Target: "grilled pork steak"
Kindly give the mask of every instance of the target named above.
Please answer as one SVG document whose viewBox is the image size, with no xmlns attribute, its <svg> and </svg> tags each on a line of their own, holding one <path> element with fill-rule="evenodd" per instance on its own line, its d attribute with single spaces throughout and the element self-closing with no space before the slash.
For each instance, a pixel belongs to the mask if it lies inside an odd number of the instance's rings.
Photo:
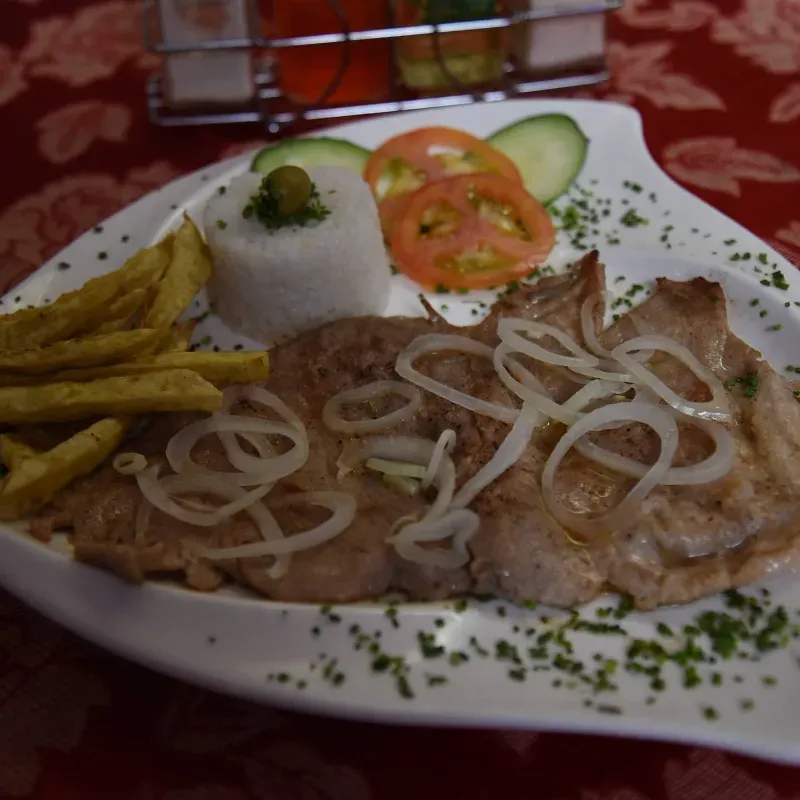
<svg viewBox="0 0 800 800">
<path fill-rule="evenodd" d="M 259 541 L 259 533 L 245 513 L 213 529 L 189 526 L 154 510 L 148 526 L 136 532 L 141 496 L 135 482 L 106 467 L 74 484 L 57 498 L 54 510 L 33 521 L 37 536 L 44 537 L 51 526 L 71 527 L 76 557 L 108 568 L 133 581 L 165 573 L 177 575 L 194 589 L 214 589 L 227 575 L 269 597 L 291 601 L 342 602 L 378 596 L 397 588 L 418 599 L 434 599 L 472 591 L 563 606 L 580 604 L 611 588 L 631 594 L 640 608 L 683 601 L 758 579 L 768 571 L 800 563 L 800 531 L 795 535 L 800 496 L 800 410 L 789 385 L 728 329 L 722 289 L 699 278 L 684 284 L 662 280 L 652 297 L 601 335 L 606 348 L 647 330 L 679 341 L 723 380 L 756 373 L 759 389 L 753 398 L 735 386 L 731 392 L 736 459 L 728 476 L 711 484 L 658 488 L 645 500 L 636 526 L 624 534 L 576 545 L 544 507 L 540 473 L 564 426 L 552 423 L 534 433 L 523 457 L 471 503 L 482 523 L 471 543 L 472 563 L 456 571 L 427 567 L 400 559 L 386 541 L 396 520 L 423 508 L 424 499 L 401 496 L 372 473 L 358 473 L 337 481 L 337 461 L 348 438 L 328 431 L 321 423 L 322 407 L 333 394 L 377 380 L 394 378 L 397 355 L 422 333 L 456 333 L 493 345 L 500 316 L 534 319 L 556 326 L 581 342 L 580 311 L 585 300 L 604 289 L 604 269 L 592 252 L 567 275 L 542 279 L 497 303 L 488 318 L 472 328 L 454 329 L 433 313 L 427 318 L 354 318 L 330 324 L 274 349 L 269 388 L 300 416 L 308 432 L 311 454 L 306 467 L 279 483 L 268 497 L 270 505 L 289 493 L 328 489 L 348 492 L 357 499 L 358 515 L 351 527 L 328 544 L 295 554 L 288 575 L 277 580 L 268 577 L 269 557 L 213 566 L 198 557 L 197 546 L 221 546 Z M 491 458 L 511 428 L 425 392 L 421 411 L 393 432 L 435 439 L 447 428 L 458 434 L 453 457 L 460 486 Z M 555 488 L 562 503 L 574 509 L 598 511 L 616 505 L 636 482 L 571 453 L 562 461 Z M 482 399 L 519 406 L 486 359 L 446 352 L 417 360 L 417 369 Z M 632 424 L 590 435 L 596 444 L 644 463 L 652 463 L 659 455 L 659 438 L 643 425 Z M 161 415 L 124 448 L 161 461 L 169 438 L 197 416 Z M 657 352 L 648 365 L 665 383 L 690 400 L 706 400 L 707 387 L 676 359 Z M 698 427 L 681 421 L 676 466 L 699 463 L 714 451 L 711 438 Z M 565 370 L 524 361 L 561 403 L 581 387 Z M 326 511 L 294 507 L 274 511 L 288 535 L 320 523 Z M 194 460 L 212 469 L 230 469 L 216 438 L 209 436 L 195 447 Z M 272 416 L 272 412 L 241 401 L 237 413 Z M 603 305 L 597 303 L 594 320 L 599 331 Z M 388 397 L 371 410 L 381 415 Z"/>
<path fill-rule="evenodd" d="M 602 286 L 602 268 L 593 254 L 572 274 L 544 279 L 497 304 L 488 319 L 471 330 L 454 329 L 440 318 L 355 318 L 331 324 L 274 349 L 271 355 L 272 377 L 267 387 L 285 401 L 300 417 L 308 432 L 311 454 L 306 467 L 278 484 L 269 497 L 279 499 L 284 493 L 329 489 L 349 492 L 358 499 L 359 515 L 351 527 L 327 545 L 295 554 L 288 574 L 280 580 L 271 579 L 267 572 L 271 559 L 249 559 L 216 567 L 198 559 L 196 546 L 224 546 L 258 541 L 259 533 L 246 515 L 213 529 L 185 525 L 154 509 L 148 529 L 136 536 L 136 517 L 142 499 L 133 479 L 121 476 L 108 467 L 76 482 L 56 499 L 56 510 L 35 522 L 40 537 L 53 522 L 71 528 L 76 558 L 108 568 L 133 581 L 168 573 L 179 576 L 194 589 L 211 589 L 221 582 L 223 571 L 262 594 L 287 601 L 340 602 L 378 596 L 390 589 L 401 589 L 420 599 L 439 598 L 467 591 L 473 584 L 469 569 L 441 570 L 405 562 L 385 542 L 396 519 L 422 509 L 423 499 L 404 498 L 375 476 L 360 474 L 338 483 L 336 462 L 347 439 L 327 430 L 320 422 L 325 401 L 340 391 L 380 379 L 395 378 L 394 365 L 399 353 L 421 334 L 448 332 L 468 333 L 494 345 L 497 318 L 502 315 L 545 318 L 558 325 L 561 318 L 575 320 L 584 297 Z M 449 427 L 459 435 L 455 456 L 459 483 L 478 471 L 505 437 L 508 427 L 425 393 L 423 408 L 415 418 L 394 431 L 435 439 Z M 416 366 L 441 380 L 482 398 L 511 405 L 519 405 L 497 377 L 489 360 L 458 354 L 421 358 Z M 151 463 L 164 463 L 163 454 L 171 436 L 198 416 L 161 414 L 147 430 L 125 444 L 125 450 L 145 453 Z M 216 437 L 207 437 L 192 452 L 196 462 L 213 469 L 229 468 Z M 312 510 L 294 509 L 275 514 L 287 534 L 316 525 Z M 242 404 L 236 412 L 258 415 L 271 412 Z M 552 388 L 561 378 L 541 375 Z"/>
<path fill-rule="evenodd" d="M 737 443 L 733 469 L 721 480 L 697 486 L 661 487 L 650 495 L 633 531 L 606 548 L 598 560 L 605 564 L 611 585 L 632 595 L 640 608 L 651 608 L 661 604 L 682 603 L 725 589 L 753 582 L 774 569 L 800 562 L 800 519 L 800 408 L 790 386 L 757 353 L 728 330 L 724 296 L 719 286 L 697 278 L 685 284 L 660 279 L 656 294 L 635 311 L 656 332 L 684 344 L 722 380 L 734 383 L 729 395 L 735 418 L 729 429 Z M 650 362 L 650 368 L 681 395 L 699 400 L 705 399 L 692 373 L 668 358 Z M 709 439 L 691 425 L 681 425 L 681 441 L 676 466 L 701 461 L 714 450 Z M 634 455 L 654 450 L 653 435 L 636 431 Z M 604 445 L 621 453 L 630 441 L 623 436 L 608 436 Z M 606 335 L 611 343 L 627 334 L 611 328 Z M 742 376 L 752 376 L 744 386 L 757 387 L 751 392 L 735 384 Z"/>
</svg>

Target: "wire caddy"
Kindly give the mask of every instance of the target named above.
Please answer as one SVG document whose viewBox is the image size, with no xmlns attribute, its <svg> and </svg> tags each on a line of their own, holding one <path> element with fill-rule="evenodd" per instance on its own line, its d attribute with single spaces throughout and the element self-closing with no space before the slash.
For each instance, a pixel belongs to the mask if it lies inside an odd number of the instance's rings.
<svg viewBox="0 0 800 800">
<path fill-rule="evenodd" d="M 339 18 L 342 32 L 284 38 L 267 38 L 256 36 L 182 44 L 166 41 L 160 36 L 157 15 L 157 0 L 145 0 L 143 14 L 144 42 L 149 51 L 162 56 L 217 51 L 250 51 L 253 55 L 254 96 L 248 104 L 231 107 L 220 105 L 172 109 L 166 100 L 162 78 L 157 74 L 150 75 L 147 85 L 147 102 L 151 122 L 163 126 L 194 126 L 214 124 L 258 123 L 272 135 L 286 127 L 310 122 L 494 101 L 551 91 L 569 89 L 601 83 L 609 77 L 605 57 L 587 62 L 578 68 L 529 72 L 507 62 L 502 79 L 484 87 L 465 86 L 448 69 L 442 56 L 440 37 L 450 33 L 510 29 L 547 20 L 603 15 L 620 6 L 623 0 L 597 0 L 569 8 L 539 8 L 483 20 L 407 26 L 394 25 L 366 30 L 351 31 L 338 0 L 326 0 Z M 301 105 L 293 103 L 283 96 L 276 79 L 273 53 L 282 49 L 343 43 L 341 63 L 331 82 L 313 103 Z M 352 42 L 387 40 L 389 44 L 389 94 L 387 100 L 344 105 L 328 104 L 346 70 Z M 405 37 L 431 36 L 439 65 L 449 85 L 445 91 L 421 94 L 400 84 L 393 50 L 397 42 Z M 255 0 L 248 0 L 248 16 L 254 31 L 258 17 Z M 395 20 L 393 0 L 383 0 L 389 3 L 389 20 Z"/>
</svg>

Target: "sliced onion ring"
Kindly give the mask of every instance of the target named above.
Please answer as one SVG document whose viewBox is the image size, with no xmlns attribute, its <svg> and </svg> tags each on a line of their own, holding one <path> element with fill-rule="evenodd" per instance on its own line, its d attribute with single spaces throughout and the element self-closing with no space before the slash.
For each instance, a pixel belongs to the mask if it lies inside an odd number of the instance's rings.
<svg viewBox="0 0 800 800">
<path fill-rule="evenodd" d="M 710 483 L 724 477 L 731 471 L 736 453 L 736 442 L 729 432 L 722 424 L 695 418 L 684 418 L 689 422 L 707 433 L 714 442 L 716 450 L 710 457 L 690 466 L 669 468 L 660 482 L 664 486 L 696 485 Z M 649 468 L 642 463 L 605 449 L 589 441 L 580 440 L 575 443 L 574 447 L 583 457 L 596 462 L 612 470 L 630 477 L 643 478 Z M 668 407 L 660 406 L 661 409 L 675 416 L 679 413 Z"/>
<path fill-rule="evenodd" d="M 542 414 L 527 402 L 523 406 L 519 417 L 500 446 L 489 461 L 458 490 L 451 504 L 451 509 L 465 508 L 482 491 L 516 463 L 523 455 L 535 428 L 541 424 L 543 419 Z"/>
<path fill-rule="evenodd" d="M 603 300 L 607 307 L 611 302 L 613 295 L 608 291 L 602 291 L 593 294 L 586 298 L 581 307 L 581 322 L 582 334 L 587 347 L 593 354 L 603 359 L 612 359 L 611 352 L 602 346 L 597 337 L 597 333 L 594 323 L 593 312 L 596 305 Z M 646 327 L 633 312 L 626 316 L 636 328 L 639 334 L 645 332 Z M 652 356 L 652 351 L 641 351 L 631 356 L 641 363 L 646 363 Z"/>
<path fill-rule="evenodd" d="M 395 367 L 397 373 L 410 382 L 438 396 L 475 413 L 493 418 L 506 423 L 513 423 L 520 414 L 517 409 L 477 398 L 462 392 L 416 370 L 413 365 L 418 358 L 428 353 L 445 352 L 458 352 L 481 357 L 491 360 L 494 354 L 491 347 L 464 336 L 435 334 L 427 334 L 418 337 L 398 356 Z"/>
<path fill-rule="evenodd" d="M 602 291 L 593 294 L 586 298 L 581 307 L 581 326 L 583 339 L 589 351 L 596 356 L 602 358 L 611 358 L 611 353 L 601 345 L 597 337 L 597 333 L 593 315 L 596 305 L 601 302 L 608 304 L 612 296 L 610 292 L 606 291 Z"/>
<path fill-rule="evenodd" d="M 113 459 L 112 464 L 113 469 L 118 473 L 125 476 L 135 475 L 147 468 L 148 463 L 146 458 L 143 454 L 135 452 L 126 452 L 116 454 Z"/>
<path fill-rule="evenodd" d="M 525 370 L 527 380 L 523 383 L 512 375 L 506 364 L 511 351 L 508 345 L 502 343 L 494 350 L 493 361 L 495 369 L 503 383 L 526 404 L 548 417 L 567 424 L 571 424 L 579 417 L 579 413 L 561 409 L 560 405 L 551 399 L 545 388 L 537 378 L 522 366 L 516 371 L 519 375 L 521 370 Z"/>
<path fill-rule="evenodd" d="M 464 508 L 484 489 L 511 467 L 522 457 L 535 428 L 541 426 L 543 419 L 542 414 L 526 401 L 519 418 L 494 455 L 471 479 L 457 491 L 450 508 Z M 596 400 L 603 399 L 614 393 L 620 387 L 598 381 L 593 381 L 583 387 L 560 408 L 579 411 Z"/>
<path fill-rule="evenodd" d="M 247 492 L 233 482 L 212 473 L 194 473 L 168 476 L 158 479 L 159 466 L 157 465 L 136 475 L 139 487 L 148 502 L 163 512 L 188 524 L 203 527 L 213 527 L 223 522 L 264 497 L 273 486 L 265 484 Z M 211 511 L 194 511 L 186 508 L 172 498 L 171 494 L 189 494 L 187 493 L 206 494 L 227 498 L 230 502 Z"/>
<path fill-rule="evenodd" d="M 597 367 L 600 363 L 600 359 L 582 348 L 565 332 L 553 326 L 543 323 L 521 319 L 503 318 L 498 321 L 498 335 L 501 341 L 508 346 L 510 350 L 523 353 L 543 363 L 571 368 L 580 367 Z M 529 338 L 519 335 L 518 330 L 537 337 L 550 336 L 574 355 L 568 356 L 555 353 L 537 344 Z"/>
<path fill-rule="evenodd" d="M 242 486 L 272 483 L 302 468 L 308 459 L 309 449 L 306 433 L 290 424 L 237 415 L 217 414 L 211 417 L 189 425 L 170 439 L 166 449 L 166 455 L 173 472 L 180 473 L 188 469 L 195 473 L 220 477 Z M 231 472 L 211 470 L 196 464 L 191 459 L 191 452 L 196 443 L 206 435 L 219 432 L 244 433 L 257 433 L 283 436 L 292 440 L 295 446 L 286 453 L 274 457 L 264 458 L 250 455 L 242 451 L 228 454 L 231 462 L 240 472 Z"/>
<path fill-rule="evenodd" d="M 596 380 L 584 385 L 572 398 L 563 404 L 556 403 L 549 395 L 546 389 L 535 376 L 519 364 L 508 358 L 510 350 L 507 344 L 501 344 L 496 348 L 493 360 L 494 366 L 500 378 L 506 386 L 526 403 L 545 416 L 567 425 L 572 424 L 582 417 L 581 409 L 587 404 L 589 399 L 600 399 L 622 391 L 627 388 L 625 384 L 598 381 Z M 513 376 L 506 362 L 523 380 L 519 380 Z"/>
<path fill-rule="evenodd" d="M 423 490 L 427 489 L 432 483 L 439 471 L 443 455 L 452 451 L 456 441 L 456 433 L 451 429 L 447 429 L 440 434 L 422 480 L 420 488 Z"/>
<path fill-rule="evenodd" d="M 223 444 L 226 454 L 230 461 L 232 452 L 234 459 L 238 455 L 237 450 L 241 450 L 242 454 L 247 455 L 251 455 L 240 448 L 238 441 L 239 438 L 249 443 L 260 457 L 265 459 L 278 455 L 277 450 L 267 438 L 266 435 L 241 432 L 234 433 L 218 431 L 218 435 Z M 215 412 L 215 417 L 220 412 Z"/>
<path fill-rule="evenodd" d="M 731 413 L 727 395 L 722 383 L 711 370 L 700 362 L 687 347 L 667 337 L 659 335 L 648 335 L 634 338 L 616 346 L 612 352 L 614 358 L 641 383 L 645 385 L 676 410 L 691 417 L 720 421 L 730 421 Z M 651 371 L 631 357 L 630 351 L 643 350 L 660 350 L 674 356 L 690 369 L 697 378 L 707 384 L 712 394 L 711 402 L 694 402 L 684 399 L 663 382 Z"/>
<path fill-rule="evenodd" d="M 625 530 L 636 522 L 641 504 L 653 488 L 662 482 L 677 449 L 679 433 L 674 418 L 664 410 L 650 404 L 629 402 L 605 406 L 590 412 L 572 426 L 556 445 L 546 462 L 542 477 L 543 498 L 546 506 L 555 519 L 566 528 L 584 536 L 590 541 L 600 536 Z M 639 422 L 651 427 L 661 437 L 661 451 L 657 460 L 616 508 L 602 515 L 578 514 L 568 510 L 558 501 L 554 488 L 554 478 L 559 465 L 568 451 L 581 437 L 602 425 L 625 421 Z"/>
<path fill-rule="evenodd" d="M 575 373 L 586 376 L 593 379 L 599 380 L 619 382 L 630 384 L 632 381 L 632 376 L 628 373 L 613 369 L 607 369 L 585 366 L 577 366 L 570 369 Z M 617 366 L 619 362 L 601 362 L 601 367 L 613 367 Z"/>
<path fill-rule="evenodd" d="M 304 431 L 305 427 L 296 413 L 282 400 L 274 394 L 259 386 L 252 385 L 229 387 L 223 391 L 223 411 L 228 412 L 235 403 L 242 399 L 246 399 L 274 410 L 281 416 L 284 421 L 300 430 Z"/>
<path fill-rule="evenodd" d="M 388 430 L 412 417 L 422 407 L 422 397 L 418 388 L 406 382 L 391 380 L 381 380 L 344 391 L 330 398 L 323 407 L 322 420 L 327 427 L 334 431 L 357 436 L 377 433 Z M 395 393 L 409 400 L 405 406 L 379 418 L 353 421 L 345 420 L 338 415 L 343 405 L 382 397 Z"/>
<path fill-rule="evenodd" d="M 479 517 L 469 509 L 455 509 L 435 521 L 424 521 L 407 525 L 388 540 L 401 558 L 422 565 L 450 569 L 455 569 L 463 566 L 469 562 L 470 555 L 467 549 L 467 543 L 477 531 L 480 525 Z M 420 547 L 418 543 L 440 541 L 452 536 L 452 545 L 449 551 L 436 550 Z"/>
<path fill-rule="evenodd" d="M 273 504 L 274 508 L 303 504 L 325 507 L 332 512 L 331 517 L 311 530 L 263 542 L 247 544 L 223 548 L 206 549 L 203 553 L 204 557 L 213 560 L 225 560 L 287 555 L 316 547 L 331 540 L 346 530 L 354 521 L 357 507 L 355 498 L 343 492 L 320 491 L 297 494 L 285 497 Z"/>
<path fill-rule="evenodd" d="M 571 411 L 581 412 L 589 405 L 597 401 L 605 399 L 614 396 L 623 394 L 631 388 L 626 384 L 599 380 L 593 380 L 584 385 L 564 403 L 562 407 Z"/>
<path fill-rule="evenodd" d="M 230 387 L 224 390 L 222 412 L 229 412 L 232 406 L 241 399 L 246 399 L 276 411 L 284 421 L 301 431 L 306 431 L 303 423 L 290 407 L 274 394 L 261 387 L 252 385 Z M 235 465 L 234 459 L 250 456 L 240 446 L 237 437 L 241 437 L 252 446 L 261 458 L 276 456 L 276 450 L 264 435 L 243 432 L 233 433 L 225 431 L 217 431 L 230 462 Z"/>
<path fill-rule="evenodd" d="M 143 520 L 137 515 L 137 527 L 148 520 L 153 505 L 165 513 L 194 525 L 204 526 L 214 514 L 223 517 L 212 524 L 217 524 L 238 511 L 244 511 L 252 518 L 264 540 L 282 539 L 283 533 L 272 515 L 258 498 L 253 499 L 253 492 L 246 492 L 241 487 L 212 476 L 196 475 L 189 477 L 174 475 L 158 480 L 158 465 L 137 475 L 137 481 L 150 509 L 143 511 Z M 200 493 L 218 496 L 231 501 L 211 514 L 187 511 L 169 497 L 169 493 Z M 268 575 L 276 580 L 287 573 L 290 563 L 290 555 L 279 555 L 268 570 Z M 204 558 L 208 548 L 200 548 L 197 554 Z M 256 492 L 266 487 L 259 487 Z"/>
</svg>

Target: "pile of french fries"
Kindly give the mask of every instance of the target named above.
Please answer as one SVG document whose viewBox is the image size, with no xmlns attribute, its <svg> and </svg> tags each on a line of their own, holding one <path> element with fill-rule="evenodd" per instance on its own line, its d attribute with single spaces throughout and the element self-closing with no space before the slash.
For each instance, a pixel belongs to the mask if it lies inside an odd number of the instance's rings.
<svg viewBox="0 0 800 800">
<path fill-rule="evenodd" d="M 215 411 L 222 407 L 222 393 L 217 384 L 249 383 L 266 379 L 268 372 L 267 352 L 193 352 L 188 347 L 197 320 L 177 321 L 212 274 L 209 250 L 192 220 L 186 216 L 179 230 L 129 258 L 119 270 L 90 280 L 79 289 L 62 295 L 48 305 L 0 316 L 0 431 L 0 460 L 8 471 L 0 486 L 0 520 L 14 520 L 45 505 L 58 491 L 80 476 L 91 472 L 117 449 L 140 414 L 186 410 Z M 29 443 L 31 429 L 42 424 L 86 419 L 87 427 L 48 450 L 38 450 Z"/>
</svg>

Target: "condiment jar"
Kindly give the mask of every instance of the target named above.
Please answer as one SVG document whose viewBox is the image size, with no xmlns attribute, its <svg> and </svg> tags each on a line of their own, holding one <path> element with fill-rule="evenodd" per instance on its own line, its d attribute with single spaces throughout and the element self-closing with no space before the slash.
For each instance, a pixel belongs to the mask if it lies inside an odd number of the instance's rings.
<svg viewBox="0 0 800 800">
<path fill-rule="evenodd" d="M 385 98 L 389 90 L 390 46 L 386 39 L 332 44 L 282 47 L 273 49 L 278 62 L 279 86 L 288 99 L 299 104 L 315 104 L 324 96 L 324 103 L 354 103 L 374 101 Z M 344 17 L 343 21 L 329 0 L 273 0 L 269 7 L 264 5 L 263 27 L 267 38 L 285 38 L 386 28 L 390 22 L 388 0 L 337 0 Z"/>
<path fill-rule="evenodd" d="M 255 96 L 250 50 L 231 50 L 203 51 L 165 55 L 164 83 L 166 103 L 172 107 L 199 105 L 242 104 Z M 216 40 L 246 38 L 250 35 L 247 13 L 246 0 L 158 0 L 158 11 L 163 41 L 167 44 L 200 44 Z"/>
<path fill-rule="evenodd" d="M 396 47 L 396 59 L 402 81 L 407 87 L 422 91 L 456 88 L 460 85 L 473 86 L 494 82 L 502 79 L 506 58 L 506 33 L 501 29 L 486 29 L 399 38 Z M 397 24 L 403 26 L 450 23 L 495 18 L 500 11 L 496 0 L 396 0 Z"/>
</svg>

